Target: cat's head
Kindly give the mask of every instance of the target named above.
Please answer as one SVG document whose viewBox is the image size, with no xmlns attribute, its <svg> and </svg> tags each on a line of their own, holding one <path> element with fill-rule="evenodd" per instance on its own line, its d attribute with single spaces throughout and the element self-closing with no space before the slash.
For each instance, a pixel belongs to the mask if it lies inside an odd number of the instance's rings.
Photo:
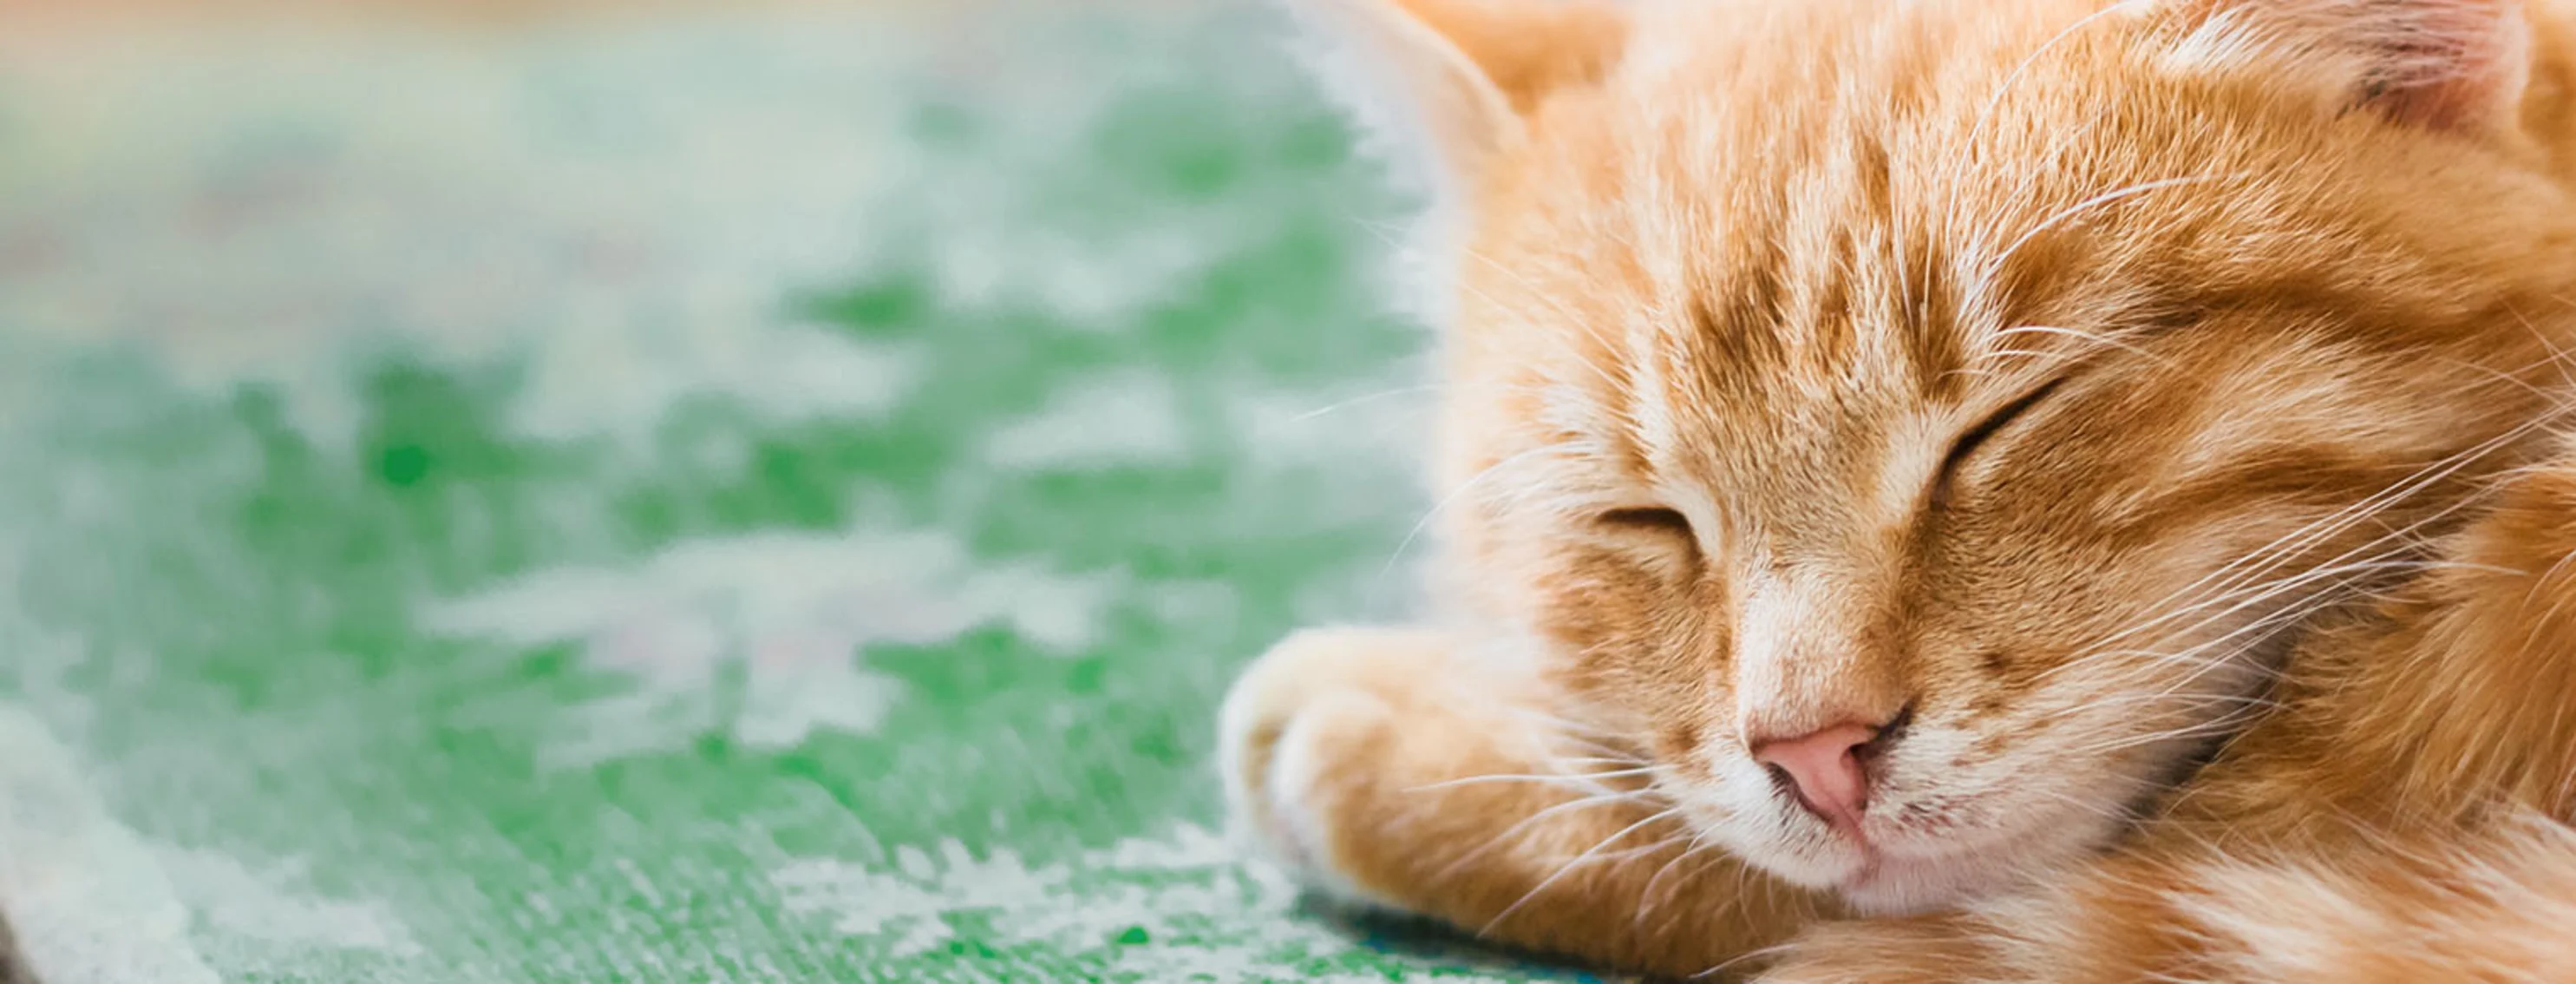
<svg viewBox="0 0 2576 984">
<path fill-rule="evenodd" d="M 1774 873 L 1885 912 L 1950 901 L 2095 847 L 2265 706 L 2268 681 L 2300 629 L 2408 569 L 2569 388 L 2548 339 L 2568 337 L 2571 211 L 2522 115 L 2541 112 L 2524 14 L 2505 0 L 1668 0 L 1289 0 L 1343 38 L 1336 70 L 1439 191 L 1430 248 L 1447 359 L 1438 496 L 1449 578 L 1499 635 L 1529 642 L 1587 720 L 1652 757 L 1663 789 L 1713 838 Z"/>
</svg>

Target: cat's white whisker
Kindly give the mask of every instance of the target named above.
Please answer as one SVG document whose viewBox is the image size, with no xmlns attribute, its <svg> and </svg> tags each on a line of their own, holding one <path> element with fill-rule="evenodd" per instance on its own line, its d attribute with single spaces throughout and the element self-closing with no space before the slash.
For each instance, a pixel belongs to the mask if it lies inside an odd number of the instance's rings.
<svg viewBox="0 0 2576 984">
<path fill-rule="evenodd" d="M 1430 392 L 1436 392 L 1442 388 L 1440 384 L 1422 384 L 1385 390 L 1346 399 L 1288 418 L 1290 424 L 1302 424 L 1351 407 L 1407 395 Z"/>
<path fill-rule="evenodd" d="M 2333 536 L 2447 478 L 2476 461 L 2552 423 L 2561 413 L 2532 420 L 2424 467 L 2367 498 L 2305 525 L 2183 587 L 2150 609 L 2161 613 L 2113 634 L 2105 642 L 2118 642 L 2204 607 L 2206 602 L 2175 609 L 2167 606 L 2214 582 L 2222 600 L 2231 595 L 2244 577 L 2277 559 L 2285 559 L 2314 543 Z M 2447 517 L 2467 504 L 2459 502 L 2409 526 L 2409 530 L 2422 527 L 2435 518 Z"/>
<path fill-rule="evenodd" d="M 1454 788 L 1469 785 L 1500 783 L 1537 783 L 1579 786 L 1585 783 L 1605 779 L 1652 775 L 1659 771 L 1660 767 L 1648 766 L 1637 768 L 1578 774 L 1543 774 L 1537 773 L 1484 775 L 1441 781 L 1409 787 L 1404 791 L 1414 793 Z"/>
<path fill-rule="evenodd" d="M 1978 954 L 2021 969 L 2103 959 L 2114 977 L 2179 980 L 2223 927 L 2116 921 L 2199 918 L 2230 903 L 2190 878 L 2315 862 L 2337 876 L 2449 842 L 2409 839 L 2493 799 L 2545 799 L 2576 719 L 2558 636 L 2576 596 L 2576 546 L 2553 511 L 2576 484 L 2576 279 L 2568 177 L 2520 149 L 2562 113 L 2522 90 L 2576 66 L 2576 30 L 2506 3 L 2303 2 L 1779 5 L 1505 4 L 1331 0 L 1395 57 L 1392 107 L 1424 118 L 1441 187 L 1443 362 L 1437 473 L 1450 482 L 1387 558 L 1381 582 L 1423 537 L 1442 541 L 1429 622 L 1403 645 L 1509 659 L 1316 661 L 1391 706 L 1405 741 L 1357 746 L 1331 766 L 1380 781 L 1315 792 L 1337 838 L 1378 837 L 1340 873 L 1495 936 L 1683 974 L 1739 968 L 1799 915 L 1918 912 L 1922 920 L 1853 922 L 1811 941 L 1876 937 L 1846 952 L 1796 953 L 1852 979 L 1974 976 Z M 2424 824 L 2385 839 L 2278 837 L 2345 824 Z M 2500 854 L 2451 867 L 2465 881 L 2512 881 Z M 2189 903 L 2129 906 L 2132 889 Z"/>
<path fill-rule="evenodd" d="M 2417 573 L 2438 568 L 2463 566 L 2456 563 L 2406 559 L 2384 559 L 2400 551 L 2389 551 L 2369 560 L 2342 564 L 2330 563 L 2295 573 L 2273 581 L 2248 586 L 2177 610 L 2187 612 L 2224 604 L 2227 608 L 2174 634 L 2188 634 L 2223 618 L 2318 581 L 2345 578 L 2347 582 L 2359 582 L 2362 575 L 2389 573 Z M 2066 665 L 2053 668 L 2043 676 L 2082 666 L 2083 661 L 2116 655 L 2134 655 L 2142 649 L 2089 651 L 2074 658 Z M 2373 548 L 2387 537 L 2345 554 L 2355 553 Z M 2231 634 L 2218 637 L 2224 641 Z"/>
<path fill-rule="evenodd" d="M 1645 827 L 1671 818 L 1680 812 L 1676 807 L 1662 810 L 1634 822 L 1609 835 L 1589 848 L 1561 865 L 1550 875 L 1487 921 L 1477 931 L 1477 935 L 1484 936 L 1556 884 L 1565 876 L 1610 845 Z"/>
<path fill-rule="evenodd" d="M 1503 470 L 1545 454 L 1558 452 L 1560 448 L 1552 443 L 1530 448 L 1504 458 L 1487 467 L 1452 490 L 1431 508 L 1408 532 L 1395 549 L 1377 576 L 1380 586 L 1412 545 L 1439 515 L 1482 483 Z"/>
<path fill-rule="evenodd" d="M 1795 943 L 1782 943 L 1749 950 L 1691 975 L 1692 980 L 1702 979 L 1723 973 L 1747 962 L 1755 962 L 1790 952 L 1795 948 Z"/>
<path fill-rule="evenodd" d="M 1650 789 L 1621 792 L 1598 793 L 1555 804 L 1535 811 L 1512 824 L 1477 847 L 1461 854 L 1434 873 L 1430 880 L 1436 884 L 1445 884 L 1468 866 L 1501 846 L 1513 842 L 1529 829 L 1561 814 L 1599 807 L 1655 800 L 1656 794 Z"/>
<path fill-rule="evenodd" d="M 1719 846 L 1708 840 L 1705 830 L 1692 834 L 1682 850 L 1664 864 L 1650 877 L 1637 895 L 1644 901 L 1633 919 L 1634 926 L 1641 931 L 1645 929 L 1648 918 L 1680 891 L 1677 885 L 1675 892 L 1659 897 L 1655 889 L 1675 870 L 1689 870 L 1694 874 L 1706 868 L 1711 861 L 1703 860 L 1696 869 L 1684 869 L 1680 867 L 1696 857 L 1706 857 L 1722 862 L 1726 857 L 1722 850 L 1703 855 Z"/>
</svg>

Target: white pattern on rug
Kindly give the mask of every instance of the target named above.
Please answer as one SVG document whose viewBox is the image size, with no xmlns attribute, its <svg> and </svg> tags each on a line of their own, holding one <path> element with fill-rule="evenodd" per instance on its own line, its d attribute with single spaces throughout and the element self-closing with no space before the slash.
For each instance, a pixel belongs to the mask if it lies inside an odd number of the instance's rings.
<svg viewBox="0 0 2576 984">
<path fill-rule="evenodd" d="M 792 748 L 817 731 L 870 734 L 894 707 L 898 683 L 857 663 L 869 645 L 935 645 L 985 625 L 1006 626 L 1039 651 L 1077 655 L 1095 642 L 1103 615 L 1126 579 L 1114 574 L 1067 575 L 1030 563 L 980 563 L 956 537 L 941 533 L 862 530 L 834 535 L 771 532 L 684 542 L 629 567 L 565 567 L 531 574 L 474 595 L 432 605 L 422 616 L 424 627 L 445 636 L 488 640 L 522 650 L 576 642 L 590 667 L 630 678 L 628 693 L 587 702 L 567 712 L 578 725 L 555 739 L 544 760 L 551 767 L 582 766 L 681 746 L 700 734 L 719 730 L 756 749 Z M 722 676 L 737 666 L 743 675 L 739 708 L 722 706 Z"/>
<path fill-rule="evenodd" d="M 422 951 L 386 905 L 372 900 L 332 898 L 314 889 L 301 859 L 257 862 L 205 849 L 165 846 L 156 852 L 163 871 L 204 927 L 250 941 L 286 947 L 361 950 L 401 956 L 418 956 Z"/>
<path fill-rule="evenodd" d="M 202 958 L 191 937 L 200 931 L 258 945 L 410 955 L 419 949 L 382 903 L 328 897 L 311 889 L 294 861 L 254 865 L 220 851 L 151 843 L 113 819 L 85 781 L 74 757 L 33 715 L 14 707 L 0 706 L 0 908 L 10 916 L 26 958 L 43 980 L 71 984 L 217 984 L 221 979 Z"/>
<path fill-rule="evenodd" d="M 219 984 L 220 978 L 202 961 L 188 939 L 191 917 L 147 844 L 109 816 L 83 779 L 72 755 L 30 713 L 0 705 L 0 902 L 14 922 L 24 954 L 42 979 L 93 984 Z"/>
<path fill-rule="evenodd" d="M 237 23 L 211 36 L 148 37 L 70 57 L 1 61 L 0 196 L 0 318 L 15 343 L 136 346 L 188 389 L 214 394 L 251 382 L 276 387 L 299 431 L 324 446 L 344 447 L 364 413 L 347 362 L 388 353 L 444 366 L 492 365 L 524 355 L 530 370 L 510 418 L 520 437 L 607 437 L 645 448 L 669 408 L 688 396 L 718 396 L 771 420 L 865 419 L 896 403 L 919 375 L 918 346 L 861 342 L 802 320 L 795 298 L 878 270 L 928 274 L 947 306 L 1042 312 L 1082 330 L 1116 330 L 1243 241 L 1262 203 L 1218 203 L 1106 229 L 1050 217 L 1029 177 L 1086 159 L 1102 113 L 1128 93 L 1192 71 L 1149 58 L 1122 65 L 1116 85 L 1062 87 L 1087 52 L 1039 47 L 1070 64 L 1000 74 L 952 49 L 967 38 L 889 27 L 883 12 L 744 12 L 722 21 L 641 22 L 524 42 L 455 44 L 428 33 L 312 35 Z M 971 149 L 933 146 L 908 133 L 924 89 L 976 93 L 990 132 Z M 11 373 L 0 360 L 0 403 L 49 380 Z M 328 269 L 331 277 L 299 276 L 281 290 L 279 271 Z M 117 208 L 96 207 L 99 188 L 119 189 Z"/>
<path fill-rule="evenodd" d="M 877 870 L 838 859 L 806 858 L 785 863 L 768 876 L 789 911 L 829 918 L 837 931 L 885 948 L 897 959 L 928 953 L 957 939 L 954 918 L 978 919 L 991 928 L 984 938 L 998 945 L 1039 945 L 1051 954 L 1091 957 L 1120 979 L 1159 980 L 1206 979 L 1227 981 L 1311 979 L 1302 959 L 1347 949 L 1349 941 L 1308 920 L 1289 917 L 1299 890 L 1285 874 L 1266 864 L 1245 861 L 1228 838 L 1198 826 L 1182 825 L 1160 838 L 1130 838 L 1062 864 L 1033 865 L 1005 848 L 979 857 L 952 839 L 929 851 L 909 846 L 896 849 L 893 870 Z M 1442 976 L 1442 980 L 1473 982 L 1491 978 Z M 1384 981 L 1384 976 L 1352 976 L 1350 980 Z"/>
<path fill-rule="evenodd" d="M 1184 458 L 1189 450 L 1179 398 L 1167 375 L 1139 370 L 1126 370 L 1077 379 L 1055 393 L 1043 407 L 986 435 L 982 454 L 986 463 L 1003 470 L 1037 471 L 1169 464 Z"/>
</svg>

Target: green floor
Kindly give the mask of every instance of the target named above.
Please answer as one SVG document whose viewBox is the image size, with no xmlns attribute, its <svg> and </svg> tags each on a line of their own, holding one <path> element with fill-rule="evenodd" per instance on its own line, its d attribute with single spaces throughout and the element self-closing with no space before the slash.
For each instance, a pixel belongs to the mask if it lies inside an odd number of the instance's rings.
<svg viewBox="0 0 2576 984">
<path fill-rule="evenodd" d="M 1261 20 L 1093 15 L 937 39 L 846 16 L 750 14 L 510 36 L 214 34 L 0 66 L 0 900 L 48 984 L 246 982 L 1344 980 L 1524 978 L 1503 963 L 1309 914 L 1275 872 L 1244 864 L 1216 832 L 1210 711 L 1236 666 L 1296 623 L 1401 610 L 1404 564 L 1388 560 L 1421 508 L 1405 452 L 1421 415 L 1417 330 L 1383 313 L 1373 227 L 1394 202 L 1263 35 Z"/>
</svg>

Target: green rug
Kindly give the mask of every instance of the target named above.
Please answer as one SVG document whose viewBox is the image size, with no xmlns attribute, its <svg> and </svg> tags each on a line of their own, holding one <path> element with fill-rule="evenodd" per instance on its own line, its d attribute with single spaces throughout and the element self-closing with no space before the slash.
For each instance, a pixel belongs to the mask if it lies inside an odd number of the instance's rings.
<svg viewBox="0 0 2576 984">
<path fill-rule="evenodd" d="M 489 36 L 265 30 L 190 32 L 0 66 L 0 903 L 47 983 L 1530 979 L 1548 974 L 1400 929 L 1329 919 L 1224 841 L 1210 762 L 1212 708 L 1237 667 L 1295 624 L 1402 611 L 1405 537 L 1423 508 L 1406 450 L 1420 431 L 1419 330 L 1385 312 L 1380 229 L 1397 204 L 1251 14 L 1121 15 L 1096 7 L 994 30 L 931 34 L 859 15 L 735 14 Z"/>
</svg>

